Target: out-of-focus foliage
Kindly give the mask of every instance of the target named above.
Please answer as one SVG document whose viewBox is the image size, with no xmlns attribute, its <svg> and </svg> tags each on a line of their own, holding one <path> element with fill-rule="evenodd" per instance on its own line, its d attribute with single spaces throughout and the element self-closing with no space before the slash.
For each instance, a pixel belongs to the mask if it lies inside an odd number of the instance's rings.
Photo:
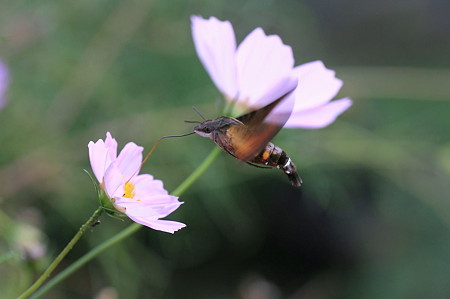
<svg viewBox="0 0 450 299">
<path fill-rule="evenodd" d="M 97 207 L 95 190 L 83 169 L 88 169 L 87 143 L 111 131 L 122 146 L 131 140 L 149 149 L 160 136 L 190 132 L 191 126 L 182 120 L 199 118 L 190 107 L 196 105 L 209 118 L 217 116 L 220 96 L 196 57 L 191 39 L 189 15 L 198 14 L 231 20 L 239 40 L 258 25 L 270 33 L 279 35 L 293 48 L 297 64 L 320 59 L 345 82 L 340 95 L 352 97 L 355 105 L 328 128 L 316 131 L 282 130 L 275 142 L 288 152 L 300 170 L 305 186 L 294 190 L 280 171 L 256 169 L 243 165 L 224 154 L 181 199 L 186 203 L 169 218 L 187 223 L 188 227 L 173 235 L 144 229 L 88 264 L 50 292 L 47 298 L 79 298 L 101 296 L 128 298 L 442 298 L 450 297 L 450 178 L 450 59 L 449 2 L 440 0 L 396 1 L 298 1 L 290 0 L 214 1 L 200 0 L 154 1 L 6 1 L 2 2 L 0 13 L 0 57 L 10 66 L 11 80 L 7 105 L 0 113 L 0 290 L 2 298 L 14 297 L 29 285 Z M 164 180 L 167 190 L 173 190 L 202 160 L 214 146 L 210 141 L 196 136 L 163 141 L 142 170 Z M 102 223 L 85 236 L 64 261 L 61 269 L 129 224 L 103 216 Z"/>
</svg>

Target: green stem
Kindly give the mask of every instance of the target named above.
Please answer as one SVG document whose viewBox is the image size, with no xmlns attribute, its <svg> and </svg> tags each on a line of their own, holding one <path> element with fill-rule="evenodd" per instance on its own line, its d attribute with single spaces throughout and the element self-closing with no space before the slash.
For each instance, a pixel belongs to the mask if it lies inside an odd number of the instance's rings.
<svg viewBox="0 0 450 299">
<path fill-rule="evenodd" d="M 18 299 L 27 298 L 38 288 L 40 287 L 62 260 L 69 252 L 78 241 L 87 229 L 93 225 L 98 219 L 103 211 L 103 207 L 99 207 L 86 222 L 82 225 L 77 233 L 55 259 L 45 271 L 34 284 L 29 287 L 25 292 L 18 297 Z"/>
<path fill-rule="evenodd" d="M 56 285 L 89 261 L 102 252 L 113 245 L 121 241 L 135 232 L 139 230 L 142 226 L 137 223 L 133 223 L 119 233 L 115 235 L 111 238 L 94 248 L 64 270 L 57 275 L 31 296 L 31 299 L 38 298 L 44 294 Z"/>
<path fill-rule="evenodd" d="M 142 227 L 140 224 L 134 223 L 113 237 L 102 243 L 87 253 L 67 268 L 61 272 L 52 279 L 35 293 L 31 298 L 34 299 L 38 298 L 43 295 L 53 287 L 84 265 L 102 252 L 136 232 Z M 209 167 L 217 157 L 221 151 L 217 146 L 211 152 L 199 166 L 170 194 L 176 196 L 181 196 Z"/>
<path fill-rule="evenodd" d="M 175 196 L 180 196 L 199 178 L 209 167 L 221 152 L 221 150 L 219 147 L 215 147 L 200 165 L 174 190 L 171 194 Z"/>
</svg>

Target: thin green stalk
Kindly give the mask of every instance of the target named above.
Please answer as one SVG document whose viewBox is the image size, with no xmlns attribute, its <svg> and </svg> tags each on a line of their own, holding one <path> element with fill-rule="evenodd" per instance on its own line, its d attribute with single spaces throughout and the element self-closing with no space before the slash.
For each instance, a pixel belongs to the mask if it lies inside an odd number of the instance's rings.
<svg viewBox="0 0 450 299">
<path fill-rule="evenodd" d="M 207 170 L 212 163 L 217 157 L 221 151 L 220 147 L 215 147 L 200 165 L 174 190 L 171 194 L 175 196 L 180 196 Z"/>
<path fill-rule="evenodd" d="M 102 243 L 87 253 L 67 268 L 57 275 L 31 296 L 31 299 L 39 298 L 56 285 L 102 252 L 136 232 L 142 227 L 140 224 L 134 223 L 113 237 Z M 219 147 L 215 147 L 200 165 L 170 194 L 177 196 L 181 196 L 209 167 L 217 157 L 221 151 Z"/>
<path fill-rule="evenodd" d="M 98 219 L 103 211 L 103 207 L 99 207 L 86 222 L 82 225 L 77 233 L 66 246 L 50 265 L 33 285 L 32 285 L 22 294 L 18 297 L 19 299 L 28 298 L 34 291 L 40 287 L 62 260 L 68 253 L 78 241 L 87 229 L 93 225 Z"/>
<path fill-rule="evenodd" d="M 38 298 L 43 295 L 49 290 L 66 278 L 82 266 L 105 250 L 129 236 L 139 230 L 143 226 L 137 223 L 133 223 L 119 233 L 115 235 L 111 238 L 97 246 L 80 258 L 75 262 L 68 267 L 57 275 L 30 297 L 30 299 Z"/>
</svg>

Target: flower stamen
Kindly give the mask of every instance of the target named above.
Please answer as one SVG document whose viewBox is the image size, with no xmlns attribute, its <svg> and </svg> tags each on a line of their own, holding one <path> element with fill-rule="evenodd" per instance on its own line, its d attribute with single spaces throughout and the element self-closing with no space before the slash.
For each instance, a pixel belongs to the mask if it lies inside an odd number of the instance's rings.
<svg viewBox="0 0 450 299">
<path fill-rule="evenodd" d="M 130 182 L 126 182 L 125 184 L 123 197 L 130 198 L 134 198 L 135 194 L 135 186 Z"/>
</svg>

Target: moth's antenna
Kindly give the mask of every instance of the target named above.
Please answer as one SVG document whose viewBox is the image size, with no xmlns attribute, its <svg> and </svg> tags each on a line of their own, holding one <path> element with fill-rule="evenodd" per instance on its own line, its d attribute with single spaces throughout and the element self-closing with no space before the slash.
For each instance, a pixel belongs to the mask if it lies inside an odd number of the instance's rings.
<svg viewBox="0 0 450 299">
<path fill-rule="evenodd" d="M 195 112 L 205 121 L 206 121 L 206 119 L 194 105 L 193 107 L 192 107 Z"/>
<path fill-rule="evenodd" d="M 183 122 L 188 123 L 195 123 L 200 124 L 203 122 L 197 121 L 186 120 Z"/>
</svg>

